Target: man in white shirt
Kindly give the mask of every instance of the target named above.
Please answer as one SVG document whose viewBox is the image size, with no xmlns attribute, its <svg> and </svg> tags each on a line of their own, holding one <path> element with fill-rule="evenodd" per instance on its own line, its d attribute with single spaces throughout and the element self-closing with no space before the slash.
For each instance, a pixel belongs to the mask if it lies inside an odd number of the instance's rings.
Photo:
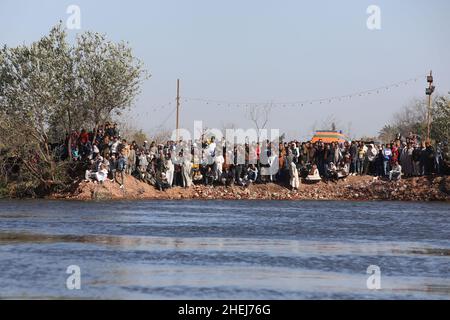
<svg viewBox="0 0 450 320">
<path fill-rule="evenodd" d="M 392 181 L 393 179 L 398 180 L 400 180 L 401 179 L 402 169 L 401 165 L 396 161 L 393 166 L 391 171 L 389 173 L 389 180 Z"/>
<path fill-rule="evenodd" d="M 118 147 L 120 143 L 120 140 L 118 138 L 114 138 L 114 140 L 112 144 L 111 145 L 111 154 L 116 155 L 118 152 Z"/>
</svg>

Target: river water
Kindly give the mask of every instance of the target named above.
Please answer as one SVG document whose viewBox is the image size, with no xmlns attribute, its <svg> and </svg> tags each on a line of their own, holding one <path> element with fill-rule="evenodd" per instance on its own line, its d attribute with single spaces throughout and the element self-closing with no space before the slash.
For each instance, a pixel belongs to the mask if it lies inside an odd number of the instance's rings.
<svg viewBox="0 0 450 320">
<path fill-rule="evenodd" d="M 145 201 L 89 202 L 42 201 L 0 201 L 0 298 L 50 298 L 192 299 L 450 299 L 450 205 L 445 203 L 353 202 L 217 201 Z M 80 289 L 70 290 L 67 286 L 67 268 L 73 265 L 80 267 Z M 368 274 L 367 270 L 370 265 L 379 266 L 380 273 Z M 379 278 L 380 289 L 373 289 Z"/>
</svg>

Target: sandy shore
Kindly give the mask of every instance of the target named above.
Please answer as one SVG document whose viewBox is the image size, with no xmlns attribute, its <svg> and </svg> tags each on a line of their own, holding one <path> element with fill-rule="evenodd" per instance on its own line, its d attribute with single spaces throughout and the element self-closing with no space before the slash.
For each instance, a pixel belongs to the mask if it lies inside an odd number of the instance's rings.
<svg viewBox="0 0 450 320">
<path fill-rule="evenodd" d="M 107 182 L 102 185 L 91 182 L 74 183 L 73 192 L 53 195 L 48 198 L 55 199 L 82 200 L 110 200 L 155 199 L 199 199 L 210 200 L 214 199 L 233 200 L 247 199 L 252 200 L 350 200 L 357 201 L 384 200 L 415 201 L 450 201 L 450 177 L 446 176 L 411 178 L 395 182 L 376 180 L 372 177 L 365 176 L 361 177 L 350 177 L 336 183 L 331 182 L 327 183 L 323 182 L 313 185 L 301 184 L 299 191 L 292 191 L 285 187 L 275 184 L 255 184 L 246 188 L 237 186 L 229 187 L 218 186 L 214 187 L 208 187 L 197 185 L 187 189 L 175 187 L 163 192 L 157 190 L 152 186 L 139 181 L 132 177 L 126 176 L 125 186 L 122 190 L 117 183 Z"/>
</svg>

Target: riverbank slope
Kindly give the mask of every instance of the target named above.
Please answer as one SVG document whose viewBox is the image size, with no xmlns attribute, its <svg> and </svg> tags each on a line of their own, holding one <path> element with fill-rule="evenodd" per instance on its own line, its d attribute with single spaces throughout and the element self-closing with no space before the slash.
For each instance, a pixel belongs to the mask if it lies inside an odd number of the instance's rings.
<svg viewBox="0 0 450 320">
<path fill-rule="evenodd" d="M 153 187 L 128 175 L 125 179 L 124 188 L 120 188 L 118 184 L 108 181 L 101 185 L 96 183 L 82 181 L 73 185 L 72 192 L 52 195 L 48 198 L 55 199 L 86 200 L 115 200 L 156 199 L 166 200 L 177 199 L 200 199 L 209 200 L 213 199 L 234 200 L 248 199 L 253 200 L 356 200 L 360 201 L 375 200 L 422 201 L 450 201 L 450 176 L 438 176 L 410 178 L 395 182 L 374 179 L 369 176 L 352 176 L 336 183 L 331 182 L 327 183 L 323 182 L 314 185 L 302 184 L 298 191 L 292 191 L 285 187 L 275 184 L 255 184 L 246 188 L 238 186 L 228 187 L 221 186 L 211 187 L 200 185 L 193 186 L 188 189 L 177 187 L 164 191 L 157 190 Z"/>
</svg>

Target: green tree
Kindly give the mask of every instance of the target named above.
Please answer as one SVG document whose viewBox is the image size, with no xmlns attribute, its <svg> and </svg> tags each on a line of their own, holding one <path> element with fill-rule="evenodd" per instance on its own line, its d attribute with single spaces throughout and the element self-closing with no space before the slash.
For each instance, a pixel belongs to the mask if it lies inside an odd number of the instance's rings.
<svg viewBox="0 0 450 320">
<path fill-rule="evenodd" d="M 131 48 L 124 42 L 114 43 L 106 40 L 106 36 L 96 33 L 88 32 L 81 35 L 77 41 L 77 46 L 74 51 L 77 75 L 80 80 L 80 84 L 83 94 L 83 105 L 87 107 L 88 117 L 92 122 L 97 132 L 98 127 L 110 118 L 113 113 L 120 114 L 120 112 L 131 106 L 132 102 L 140 91 L 140 81 L 148 75 L 143 68 L 143 63 L 133 56 Z"/>
<path fill-rule="evenodd" d="M 432 139 L 440 142 L 444 141 L 448 142 L 450 138 L 450 98 L 441 96 L 436 99 L 434 105 L 432 114 L 431 135 Z"/>
<path fill-rule="evenodd" d="M 64 48 L 61 43 L 64 37 L 57 26 L 51 30 L 50 34 L 29 46 L 24 45 L 14 48 L 9 48 L 5 46 L 2 50 L 2 59 L 0 67 L 1 79 L 0 90 L 2 115 L 4 120 L 2 124 L 2 136 L 11 156 L 19 158 L 23 161 L 24 172 L 30 179 L 46 186 L 57 183 L 57 166 L 53 158 L 49 147 L 48 128 L 50 119 L 60 106 L 61 98 L 59 79 L 59 67 L 57 63 Z"/>
<path fill-rule="evenodd" d="M 69 182 L 67 173 L 70 163 L 57 160 L 49 146 L 52 139 L 62 139 L 73 130 L 83 127 L 97 126 L 111 115 L 129 107 L 139 92 L 140 82 L 146 74 L 140 61 L 133 57 L 131 49 L 124 43 L 115 44 L 105 40 L 105 36 L 89 32 L 81 35 L 73 46 L 68 44 L 65 32 L 61 23 L 51 30 L 49 34 L 28 46 L 24 45 L 13 48 L 5 46 L 0 50 L 0 144 L 1 151 L 0 165 L 12 157 L 21 163 L 21 177 L 29 189 L 40 187 L 47 190 L 55 186 L 65 186 Z"/>
<path fill-rule="evenodd" d="M 423 99 L 416 99 L 413 100 L 398 112 L 394 114 L 393 119 L 389 124 L 383 127 L 379 133 L 379 138 L 384 142 L 389 142 L 393 140 L 398 133 L 406 137 L 411 132 L 416 133 L 424 139 L 426 138 L 427 130 L 427 125 L 428 103 Z M 448 97 L 438 96 L 434 101 L 431 107 L 431 115 L 432 119 L 431 124 L 431 130 L 430 135 L 432 140 L 437 141 L 449 141 L 450 109 Z"/>
</svg>

